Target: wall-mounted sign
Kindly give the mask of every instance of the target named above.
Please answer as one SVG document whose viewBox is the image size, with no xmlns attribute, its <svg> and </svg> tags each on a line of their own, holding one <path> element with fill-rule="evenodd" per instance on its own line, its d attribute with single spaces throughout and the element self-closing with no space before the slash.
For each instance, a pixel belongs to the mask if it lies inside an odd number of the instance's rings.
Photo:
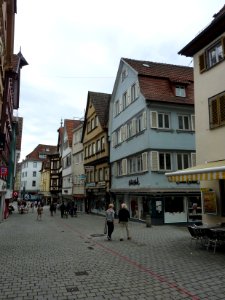
<svg viewBox="0 0 225 300">
<path fill-rule="evenodd" d="M 128 183 L 130 185 L 140 185 L 140 183 L 138 177 L 135 179 L 130 179 Z"/>
<path fill-rule="evenodd" d="M 217 208 L 216 193 L 213 191 L 209 191 L 207 192 L 203 192 L 202 195 L 203 203 L 204 213 L 207 214 L 217 214 Z"/>
<path fill-rule="evenodd" d="M 86 166 L 84 167 L 86 171 L 93 171 L 94 170 L 94 166 Z"/>
<path fill-rule="evenodd" d="M 7 176 L 8 174 L 8 168 L 5 166 L 0 166 L 0 176 Z"/>
</svg>

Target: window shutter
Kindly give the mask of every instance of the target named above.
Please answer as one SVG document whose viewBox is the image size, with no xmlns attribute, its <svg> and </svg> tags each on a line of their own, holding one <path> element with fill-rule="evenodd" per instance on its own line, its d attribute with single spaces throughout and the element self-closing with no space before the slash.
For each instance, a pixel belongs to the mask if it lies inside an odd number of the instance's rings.
<svg viewBox="0 0 225 300">
<path fill-rule="evenodd" d="M 117 162 L 114 162 L 112 168 L 112 174 L 111 175 L 115 177 L 118 176 L 117 167 Z"/>
<path fill-rule="evenodd" d="M 130 105 L 131 101 L 131 88 L 132 87 L 128 88 L 127 93 L 127 106 Z"/>
<path fill-rule="evenodd" d="M 126 123 L 123 127 L 123 128 L 124 140 L 123 138 L 124 141 L 127 140 L 127 125 Z"/>
<path fill-rule="evenodd" d="M 151 128 L 158 128 L 158 115 L 156 111 L 151 111 L 150 113 L 151 119 L 150 120 L 151 124 Z"/>
<path fill-rule="evenodd" d="M 112 133 L 111 143 L 112 147 L 115 147 L 115 132 Z"/>
<path fill-rule="evenodd" d="M 146 113 L 146 111 L 144 111 L 142 115 L 142 120 L 143 128 L 141 129 L 146 129 L 147 127 Z"/>
<path fill-rule="evenodd" d="M 199 56 L 199 67 L 200 73 L 201 73 L 206 70 L 206 66 L 205 55 L 204 53 L 200 55 Z"/>
<path fill-rule="evenodd" d="M 136 87 L 135 91 L 136 91 L 135 99 L 139 97 L 140 93 L 140 90 L 139 83 L 140 82 L 136 81 Z"/>
<path fill-rule="evenodd" d="M 225 56 L 225 37 L 223 37 L 222 40 L 223 54 L 224 58 Z"/>
<path fill-rule="evenodd" d="M 159 169 L 159 160 L 158 151 L 151 151 L 151 171 L 158 171 Z"/>
<path fill-rule="evenodd" d="M 223 95 L 219 97 L 220 113 L 220 125 L 224 125 L 225 123 L 225 95 Z"/>
<path fill-rule="evenodd" d="M 195 130 L 195 115 L 191 115 L 191 128 L 194 132 Z"/>
<path fill-rule="evenodd" d="M 127 159 L 123 159 L 122 162 L 122 175 L 126 175 L 127 173 Z"/>
<path fill-rule="evenodd" d="M 134 119 L 132 119 L 132 136 L 136 134 L 136 118 Z"/>
<path fill-rule="evenodd" d="M 213 128 L 219 126 L 219 122 L 218 113 L 219 113 L 218 102 L 216 98 L 212 99 L 211 99 L 209 104 L 210 120 L 210 128 Z"/>
<path fill-rule="evenodd" d="M 143 171 L 147 171 L 148 169 L 148 159 L 147 161 L 148 157 L 148 152 L 144 152 L 143 154 L 142 152 L 142 161 Z"/>
<path fill-rule="evenodd" d="M 196 166 L 196 153 L 191 153 L 191 165 L 192 167 Z"/>
<path fill-rule="evenodd" d="M 123 101 L 121 97 L 119 100 L 119 113 L 123 111 Z"/>
</svg>

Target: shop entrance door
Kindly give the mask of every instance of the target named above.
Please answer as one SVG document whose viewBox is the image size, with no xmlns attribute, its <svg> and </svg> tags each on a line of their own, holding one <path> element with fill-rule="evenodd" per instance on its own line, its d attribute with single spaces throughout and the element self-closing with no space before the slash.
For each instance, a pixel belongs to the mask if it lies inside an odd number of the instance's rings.
<svg viewBox="0 0 225 300">
<path fill-rule="evenodd" d="M 151 219 L 152 225 L 159 225 L 164 224 L 164 199 L 162 198 L 151 198 L 150 201 L 150 205 Z"/>
</svg>

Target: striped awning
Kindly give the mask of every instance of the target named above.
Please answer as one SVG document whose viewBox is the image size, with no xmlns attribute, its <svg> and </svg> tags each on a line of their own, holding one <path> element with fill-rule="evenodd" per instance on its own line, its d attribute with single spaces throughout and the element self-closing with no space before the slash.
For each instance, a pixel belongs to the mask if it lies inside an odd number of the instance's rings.
<svg viewBox="0 0 225 300">
<path fill-rule="evenodd" d="M 170 182 L 184 183 L 188 183 L 192 182 L 201 181 L 225 179 L 225 160 L 220 160 L 222 161 L 211 162 L 207 162 L 207 163 L 183 170 L 174 172 L 168 173 L 165 174 Z"/>
</svg>

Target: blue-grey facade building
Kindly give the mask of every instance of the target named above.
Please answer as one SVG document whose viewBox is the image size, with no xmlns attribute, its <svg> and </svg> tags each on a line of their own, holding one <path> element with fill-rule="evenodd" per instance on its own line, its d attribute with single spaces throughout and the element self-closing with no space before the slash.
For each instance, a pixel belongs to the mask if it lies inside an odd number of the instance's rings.
<svg viewBox="0 0 225 300">
<path fill-rule="evenodd" d="M 190 182 L 189 184 L 169 183 L 165 175 L 166 172 L 182 169 L 195 165 L 195 127 L 193 81 L 193 68 L 181 66 L 122 58 L 120 62 L 110 103 L 109 116 L 109 129 L 111 176 L 111 196 L 115 204 L 117 212 L 122 202 L 127 202 L 132 218 L 144 220 L 149 213 L 154 224 L 185 222 L 201 219 L 200 194 L 198 182 Z"/>
</svg>

